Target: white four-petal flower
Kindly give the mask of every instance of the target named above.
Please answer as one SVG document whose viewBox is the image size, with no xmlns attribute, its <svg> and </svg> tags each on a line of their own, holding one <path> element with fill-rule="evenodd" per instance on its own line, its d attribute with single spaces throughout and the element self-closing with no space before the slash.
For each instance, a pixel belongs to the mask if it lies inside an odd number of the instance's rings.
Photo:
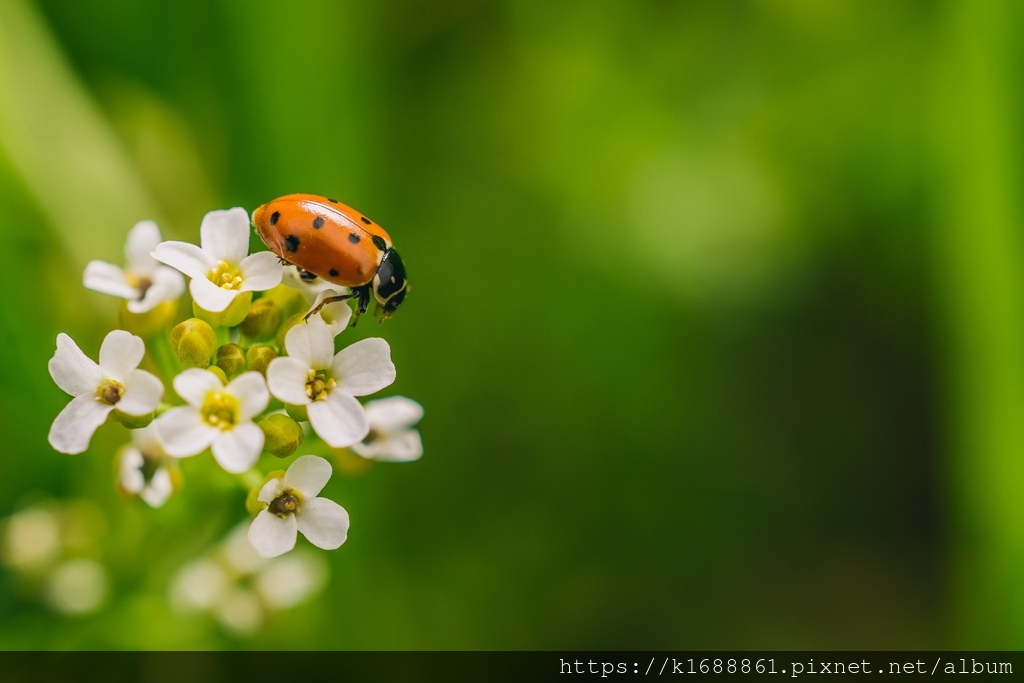
<svg viewBox="0 0 1024 683">
<path fill-rule="evenodd" d="M 267 368 L 267 381 L 271 394 L 287 404 L 305 407 L 312 428 L 329 446 L 340 448 L 349 446 L 365 437 L 369 430 L 366 412 L 355 397 L 371 394 L 391 384 L 395 378 L 395 367 L 390 357 L 390 346 L 381 338 L 363 339 L 343 349 L 335 356 L 332 330 L 326 323 L 314 316 L 306 323 L 295 324 L 287 333 L 285 343 L 288 356 L 275 358 Z"/>
<path fill-rule="evenodd" d="M 95 431 L 115 409 L 124 414 L 132 416 L 144 416 L 154 411 L 163 395 L 164 387 L 157 377 L 148 372 L 137 369 L 145 353 L 145 345 L 141 338 L 122 330 L 114 330 L 107 335 L 101 345 L 98 364 L 88 358 L 68 335 L 62 333 L 57 336 L 57 349 L 48 366 L 51 376 L 59 387 L 74 398 L 55 419 L 47 439 L 57 451 L 68 454 L 82 453 L 87 449 Z"/>
<path fill-rule="evenodd" d="M 159 264 L 151 253 L 162 240 L 158 225 L 152 221 L 143 221 L 138 223 L 129 231 L 125 248 L 126 269 L 96 259 L 87 264 L 83 277 L 84 287 L 126 299 L 128 311 L 137 314 L 146 313 L 163 302 L 176 299 L 184 292 L 184 277 L 174 269 Z"/>
<path fill-rule="evenodd" d="M 237 207 L 232 209 L 213 211 L 206 214 L 200 226 L 201 247 L 185 242 L 170 241 L 159 244 L 152 253 L 154 258 L 182 272 L 192 278 L 189 287 L 193 299 L 199 307 L 212 313 L 224 312 L 241 292 L 270 290 L 281 282 L 282 269 L 276 256 L 270 252 L 258 252 L 247 256 L 248 252 L 250 229 L 249 217 L 244 209 Z"/>
<path fill-rule="evenodd" d="M 330 550 L 340 547 L 346 540 L 349 527 L 349 515 L 345 509 L 330 499 L 316 497 L 331 477 L 331 466 L 325 459 L 307 454 L 296 459 L 281 478 L 275 477 L 266 482 L 259 492 L 258 499 L 265 507 L 256 517 L 249 529 L 248 538 L 254 549 L 263 557 L 276 557 L 294 548 L 298 532 L 302 532 L 311 543 L 320 548 Z"/>
<path fill-rule="evenodd" d="M 124 445 L 118 455 L 118 483 L 123 490 L 138 497 L 151 507 L 156 508 L 161 507 L 168 499 L 173 492 L 174 487 L 170 472 L 166 466 L 166 453 L 157 425 L 153 423 L 141 429 L 132 430 L 132 443 Z"/>
<path fill-rule="evenodd" d="M 189 405 L 172 408 L 158 418 L 157 422 L 166 452 L 175 458 L 194 456 L 209 447 L 220 466 L 230 473 L 241 473 L 253 467 L 264 447 L 264 433 L 251 420 L 265 409 L 270 399 L 264 379 L 260 373 L 252 371 L 241 374 L 225 386 L 215 374 L 207 370 L 193 368 L 184 371 L 174 378 L 175 392 Z"/>
<path fill-rule="evenodd" d="M 346 301 L 335 301 L 325 305 L 315 314 L 328 326 L 335 337 L 346 329 L 353 314 L 352 309 Z M 339 295 L 338 289 L 329 289 L 319 291 L 313 301 L 311 309 L 316 307 L 326 298 Z"/>
<path fill-rule="evenodd" d="M 424 452 L 420 434 L 413 426 L 423 417 L 423 407 L 415 401 L 401 396 L 394 396 L 365 403 L 365 410 L 370 428 L 369 433 L 362 441 L 352 444 L 351 449 L 362 457 L 380 461 L 405 462 L 419 459 Z"/>
</svg>

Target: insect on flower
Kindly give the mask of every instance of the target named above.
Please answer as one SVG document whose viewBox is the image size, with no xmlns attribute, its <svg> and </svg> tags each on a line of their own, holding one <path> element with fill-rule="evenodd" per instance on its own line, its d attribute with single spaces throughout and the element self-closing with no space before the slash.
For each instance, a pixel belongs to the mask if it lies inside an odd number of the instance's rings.
<svg viewBox="0 0 1024 683">
<path fill-rule="evenodd" d="M 333 199 L 312 194 L 294 194 L 281 197 L 259 207 L 252 213 L 252 222 L 258 235 L 279 258 L 300 268 L 303 279 L 310 280 L 319 277 L 331 283 L 351 288 L 351 293 L 325 298 L 307 314 L 307 318 L 327 303 L 356 297 L 358 304 L 353 326 L 358 320 L 358 315 L 366 312 L 372 294 L 378 303 L 377 312 L 384 310 L 379 322 L 391 316 L 403 302 L 408 290 L 404 264 L 392 245 L 390 236 L 378 225 L 361 213 Z"/>
</svg>

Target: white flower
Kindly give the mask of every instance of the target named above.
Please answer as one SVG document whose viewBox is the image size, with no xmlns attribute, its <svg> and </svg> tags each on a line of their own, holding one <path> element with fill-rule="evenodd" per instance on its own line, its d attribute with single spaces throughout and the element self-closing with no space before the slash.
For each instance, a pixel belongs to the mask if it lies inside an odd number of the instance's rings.
<svg viewBox="0 0 1024 683">
<path fill-rule="evenodd" d="M 227 631 L 242 637 L 254 635 L 265 619 L 265 614 L 294 607 L 322 590 L 326 584 L 329 572 L 326 561 L 318 554 L 301 550 L 282 558 L 264 558 L 257 554 L 247 539 L 247 523 L 238 526 L 209 554 L 185 565 L 172 582 L 169 596 L 172 607 L 182 614 L 205 612 L 212 614 Z"/>
<path fill-rule="evenodd" d="M 331 329 L 314 315 L 307 324 L 299 323 L 290 329 L 284 341 L 289 356 L 275 358 L 267 368 L 268 387 L 274 396 L 287 404 L 305 407 L 312 428 L 328 445 L 338 448 L 349 446 L 367 436 L 369 426 L 364 409 L 355 397 L 371 394 L 391 384 L 396 374 L 387 342 L 379 338 L 367 338 L 350 345 L 335 355 Z"/>
<path fill-rule="evenodd" d="M 207 370 L 193 368 L 181 372 L 174 380 L 175 391 L 188 405 L 174 408 L 161 415 L 157 422 L 166 452 L 173 457 L 186 457 L 196 455 L 209 447 L 220 466 L 230 473 L 241 473 L 252 467 L 258 459 L 264 444 L 264 433 L 251 420 L 265 409 L 270 397 L 263 377 L 260 373 L 252 371 L 241 374 L 225 386 L 215 374 Z"/>
<path fill-rule="evenodd" d="M 166 465 L 166 454 L 157 425 L 153 423 L 146 427 L 132 431 L 132 443 L 124 446 L 119 452 L 118 483 L 123 490 L 138 497 L 151 507 L 156 508 L 161 507 L 171 495 L 174 487 L 170 472 Z"/>
<path fill-rule="evenodd" d="M 255 518 L 248 532 L 248 539 L 255 550 L 263 557 L 274 557 L 284 554 L 294 547 L 298 531 L 302 532 L 311 543 L 320 548 L 330 550 L 340 547 L 346 541 L 349 524 L 349 516 L 345 509 L 329 499 L 316 497 L 330 478 L 331 466 L 325 459 L 307 454 L 296 459 L 281 478 L 272 478 L 263 485 L 257 499 L 266 506 Z"/>
<path fill-rule="evenodd" d="M 283 272 L 282 283 L 299 291 L 311 302 L 318 294 L 326 290 L 330 290 L 345 289 L 347 294 L 347 288 L 341 287 L 318 277 L 312 280 L 306 280 L 301 277 L 298 267 L 290 265 L 283 267 Z"/>
<path fill-rule="evenodd" d="M 185 242 L 170 241 L 159 244 L 152 253 L 154 258 L 182 272 L 192 278 L 188 289 L 199 308 L 214 313 L 224 312 L 240 293 L 272 289 L 281 282 L 282 270 L 275 255 L 270 252 L 259 252 L 247 256 L 250 232 L 248 215 L 244 209 L 237 208 L 209 212 L 203 219 L 200 229 L 201 247 Z"/>
<path fill-rule="evenodd" d="M 416 401 L 400 396 L 396 396 L 368 402 L 365 406 L 365 411 L 370 427 L 368 435 L 360 442 L 352 444 L 351 449 L 362 457 L 381 461 L 404 462 L 418 459 L 422 456 L 423 448 L 419 432 L 412 427 L 423 417 L 423 409 Z"/>
<path fill-rule="evenodd" d="M 107 335 L 100 348 L 98 364 L 88 358 L 68 335 L 62 333 L 57 336 L 57 349 L 48 366 L 51 376 L 59 387 L 74 398 L 55 419 L 48 436 L 49 442 L 57 451 L 69 454 L 78 454 L 86 450 L 96 430 L 113 410 L 132 416 L 144 416 L 154 411 L 163 395 L 164 388 L 159 379 L 150 373 L 137 368 L 146 351 L 143 340 L 123 330 L 114 330 Z"/>
<path fill-rule="evenodd" d="M 352 316 L 352 309 L 346 301 L 336 301 L 325 305 L 316 314 L 330 329 L 333 336 L 337 336 L 346 329 Z M 320 291 L 314 299 L 311 308 L 315 308 L 324 298 L 338 295 L 338 291 L 334 289 L 326 289 Z"/>
<path fill-rule="evenodd" d="M 86 288 L 127 299 L 127 308 L 131 313 L 140 314 L 148 312 L 161 303 L 179 298 L 184 290 L 184 278 L 176 270 L 160 265 L 151 253 L 161 241 L 161 235 L 158 227 L 154 221 L 143 221 L 138 223 L 129 231 L 125 248 L 126 269 L 98 260 L 91 261 L 85 269 L 83 279 Z"/>
<path fill-rule="evenodd" d="M 65 561 L 55 568 L 48 578 L 44 590 L 44 599 L 55 610 L 61 613 L 71 615 L 81 615 L 93 612 L 101 607 L 109 592 L 109 579 L 107 571 L 100 563 L 89 559 L 79 558 Z"/>
</svg>

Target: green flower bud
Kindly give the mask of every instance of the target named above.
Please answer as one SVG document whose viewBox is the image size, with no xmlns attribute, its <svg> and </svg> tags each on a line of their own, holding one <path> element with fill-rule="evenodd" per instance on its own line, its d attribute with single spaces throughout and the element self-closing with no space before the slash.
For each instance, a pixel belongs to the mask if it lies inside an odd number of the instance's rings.
<svg viewBox="0 0 1024 683">
<path fill-rule="evenodd" d="M 252 303 L 252 291 L 240 292 L 225 310 L 219 313 L 208 312 L 201 308 L 193 301 L 193 310 L 196 317 L 205 321 L 214 327 L 233 327 L 239 325 L 244 319 L 248 313 Z"/>
<path fill-rule="evenodd" d="M 289 330 L 297 324 L 302 323 L 305 313 L 299 313 L 287 319 L 279 328 L 277 332 L 276 339 L 277 346 L 284 352 L 286 353 L 285 342 L 285 338 Z"/>
<path fill-rule="evenodd" d="M 116 410 L 114 412 L 115 418 L 124 426 L 129 429 L 139 429 L 147 426 L 154 420 L 154 414 L 152 412 L 142 416 L 129 415 Z"/>
<path fill-rule="evenodd" d="M 211 326 L 205 321 L 196 318 L 192 318 L 175 326 L 170 333 L 170 339 L 172 348 L 182 364 L 188 368 L 198 367 L 203 368 L 209 365 L 216 348 L 216 335 Z"/>
<path fill-rule="evenodd" d="M 273 414 L 261 420 L 257 423 L 265 436 L 264 450 L 280 458 L 288 457 L 295 452 L 304 439 L 304 433 L 302 428 L 296 421 L 285 415 L 279 414 Z"/>
<path fill-rule="evenodd" d="M 245 354 L 239 345 L 229 343 L 221 346 L 217 349 L 215 365 L 223 371 L 226 377 L 231 377 L 245 370 L 246 366 Z"/>
<path fill-rule="evenodd" d="M 227 384 L 227 376 L 223 369 L 216 365 L 212 365 L 205 369 L 216 375 L 220 379 L 223 384 Z"/>
<path fill-rule="evenodd" d="M 285 409 L 288 415 L 293 419 L 300 422 L 309 420 L 306 406 L 302 405 L 297 405 L 285 404 Z"/>
<path fill-rule="evenodd" d="M 270 346 L 256 345 L 249 348 L 246 354 L 246 360 L 249 370 L 257 371 L 265 376 L 267 368 L 272 360 L 278 356 L 277 352 Z"/>
<path fill-rule="evenodd" d="M 263 298 L 273 301 L 282 311 L 283 318 L 287 318 L 299 313 L 304 313 L 308 310 L 310 306 L 305 297 L 300 291 L 293 287 L 285 284 L 280 284 L 274 288 L 263 293 Z"/>
<path fill-rule="evenodd" d="M 120 309 L 120 328 L 130 332 L 145 339 L 150 337 L 164 329 L 172 322 L 178 312 L 178 299 L 162 302 L 146 313 L 138 314 L 130 312 L 127 308 L 127 301 L 123 302 Z"/>
<path fill-rule="evenodd" d="M 263 486 L 272 479 L 283 479 L 285 472 L 284 470 L 272 471 L 265 477 L 260 485 L 251 489 L 247 495 L 246 504 L 246 508 L 253 517 L 257 516 L 260 512 L 266 509 L 266 505 L 258 500 L 258 496 Z"/>
<path fill-rule="evenodd" d="M 263 297 L 253 303 L 247 315 L 240 325 L 241 332 L 248 338 L 259 341 L 265 341 L 273 338 L 283 319 L 283 311 L 273 300 Z"/>
</svg>

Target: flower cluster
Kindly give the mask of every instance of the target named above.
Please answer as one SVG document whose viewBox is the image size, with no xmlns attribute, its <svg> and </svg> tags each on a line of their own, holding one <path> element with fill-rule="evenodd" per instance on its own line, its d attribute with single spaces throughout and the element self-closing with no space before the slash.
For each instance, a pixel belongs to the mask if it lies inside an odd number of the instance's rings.
<svg viewBox="0 0 1024 683">
<path fill-rule="evenodd" d="M 337 343 L 353 315 L 346 302 L 330 303 L 311 316 L 306 313 L 324 298 L 340 293 L 332 286 L 306 280 L 268 251 L 249 252 L 250 222 L 243 208 L 207 213 L 200 227 L 200 245 L 164 240 L 151 220 L 139 223 L 128 233 L 125 268 L 95 260 L 85 269 L 85 287 L 122 298 L 121 327 L 106 334 L 95 362 L 67 334 L 58 334 L 56 351 L 48 366 L 54 382 L 73 398 L 54 420 L 48 439 L 53 448 L 68 455 L 86 452 L 96 431 L 112 416 L 133 434 L 117 454 L 116 485 L 119 491 L 152 507 L 162 507 L 183 487 L 179 460 L 209 453 L 217 466 L 234 475 L 249 492 L 249 510 L 254 516 L 246 535 L 253 551 L 268 559 L 293 550 L 299 532 L 318 548 L 336 549 L 347 540 L 349 512 L 321 494 L 333 470 L 326 458 L 307 454 L 294 459 L 285 470 L 263 474 L 257 469 L 264 455 L 292 458 L 311 431 L 311 449 L 329 458 L 346 448 L 371 461 L 411 461 L 423 455 L 422 442 L 414 426 L 422 416 L 422 408 L 412 400 L 396 396 L 361 404 L 360 400 L 393 384 L 396 374 L 388 342 L 375 336 L 346 345 Z M 193 316 L 178 316 L 179 302 L 185 290 L 186 275 Z"/>
</svg>

